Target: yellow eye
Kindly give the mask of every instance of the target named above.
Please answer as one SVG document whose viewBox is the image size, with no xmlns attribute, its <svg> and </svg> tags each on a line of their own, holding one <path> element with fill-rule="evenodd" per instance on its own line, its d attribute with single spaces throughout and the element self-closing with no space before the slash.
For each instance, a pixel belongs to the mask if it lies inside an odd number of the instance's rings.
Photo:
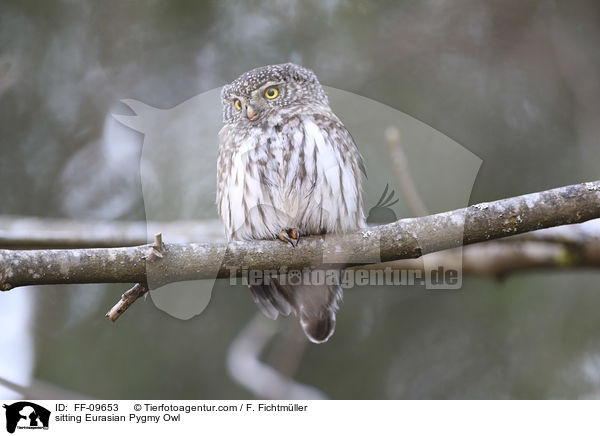
<svg viewBox="0 0 600 436">
<path fill-rule="evenodd" d="M 235 99 L 234 104 L 234 105 L 236 109 L 236 110 L 240 111 L 241 109 L 241 103 L 239 99 Z"/>
<path fill-rule="evenodd" d="M 278 95 L 278 89 L 275 87 L 270 87 L 266 89 L 265 94 L 264 94 L 267 99 L 273 99 L 277 97 Z"/>
</svg>

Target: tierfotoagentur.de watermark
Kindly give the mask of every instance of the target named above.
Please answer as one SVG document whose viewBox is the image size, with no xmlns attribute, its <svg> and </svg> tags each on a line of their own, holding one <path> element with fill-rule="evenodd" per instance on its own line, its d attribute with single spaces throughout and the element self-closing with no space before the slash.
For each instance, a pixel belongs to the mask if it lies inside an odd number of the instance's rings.
<svg viewBox="0 0 600 436">
<path fill-rule="evenodd" d="M 311 286 L 338 285 L 345 289 L 357 286 L 425 286 L 426 288 L 447 289 L 455 288 L 462 278 L 459 270 L 442 266 L 432 270 L 414 269 L 401 269 L 388 266 L 380 269 L 366 268 L 353 268 L 342 270 L 335 268 L 330 269 L 316 268 L 289 269 L 284 266 L 280 268 L 265 270 L 230 267 L 230 285 L 238 285 L 253 286 L 270 284 L 272 280 L 276 280 L 279 284 L 296 286 L 301 285 Z"/>
</svg>

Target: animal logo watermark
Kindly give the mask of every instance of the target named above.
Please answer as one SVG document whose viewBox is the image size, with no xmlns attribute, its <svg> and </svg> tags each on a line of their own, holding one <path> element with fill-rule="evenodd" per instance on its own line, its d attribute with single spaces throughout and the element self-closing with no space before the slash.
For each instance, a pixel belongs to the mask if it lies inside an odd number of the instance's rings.
<svg viewBox="0 0 600 436">
<path fill-rule="evenodd" d="M 384 190 L 376 205 L 372 207 L 369 211 L 367 219 L 367 224 L 371 225 L 392 223 L 397 220 L 397 215 L 391 207 L 400 201 L 397 197 L 394 201 L 395 191 L 393 190 L 388 194 L 389 183 L 386 185 Z"/>
<path fill-rule="evenodd" d="M 51 412 L 45 408 L 35 403 L 25 401 L 21 401 L 8 405 L 4 404 L 6 419 L 6 428 L 9 433 L 14 433 L 16 429 L 48 429 Z"/>
<path fill-rule="evenodd" d="M 115 107 L 117 113 L 107 119 L 104 152 L 109 156 L 119 157 L 125 145 L 131 150 L 138 150 L 141 144 L 140 174 L 146 219 L 153 223 L 177 221 L 214 223 L 219 219 L 215 203 L 218 133 L 222 126 L 221 89 L 213 89 L 184 101 L 173 107 L 161 109 L 130 98 L 121 101 L 126 107 Z M 391 125 L 401 133 L 402 146 L 422 199 L 442 211 L 466 207 L 481 162 L 479 158 L 444 134 L 396 109 L 343 90 L 325 87 L 331 106 L 351 134 L 363 157 L 369 180 L 363 180 L 363 204 L 368 207 L 367 224 L 371 226 L 391 223 L 404 216 L 400 203 L 406 203 L 405 195 L 399 195 L 402 182 L 387 145 L 385 132 Z M 147 262 L 148 283 L 152 300 L 157 307 L 180 319 L 189 319 L 203 312 L 209 303 L 214 285 L 218 286 L 217 275 L 222 258 L 211 263 L 215 278 L 180 282 L 161 285 L 159 263 Z M 460 265 L 453 264 L 451 269 L 439 264 L 436 259 L 424 256 L 422 272 L 397 267 L 384 276 L 374 275 L 367 267 L 339 278 L 316 271 L 308 276 L 301 271 L 302 280 L 318 281 L 332 277 L 348 286 L 370 284 L 392 286 L 425 282 L 424 289 L 456 289 L 461 287 L 460 273 L 457 279 L 453 271 L 460 271 Z M 367 265 L 380 263 L 380 253 L 375 250 L 329 250 L 323 254 L 322 265 Z M 205 233 L 195 243 L 225 243 L 225 232 L 219 229 Z M 338 180 L 337 164 L 331 161 L 331 180 Z M 164 234 L 165 242 L 180 242 L 172 235 Z M 156 229 L 148 226 L 148 241 L 152 240 Z M 254 273 L 264 277 L 263 272 L 249 272 L 249 281 Z M 457 231 L 456 239 L 462 239 L 461 231 Z M 130 129 L 143 134 L 135 136 Z M 226 251 L 220 251 L 218 256 L 224 256 Z M 408 279 L 403 280 L 403 269 Z M 283 210 L 289 214 L 295 210 Z M 443 274 L 437 272 L 443 266 Z M 418 233 L 415 237 L 421 243 Z"/>
</svg>

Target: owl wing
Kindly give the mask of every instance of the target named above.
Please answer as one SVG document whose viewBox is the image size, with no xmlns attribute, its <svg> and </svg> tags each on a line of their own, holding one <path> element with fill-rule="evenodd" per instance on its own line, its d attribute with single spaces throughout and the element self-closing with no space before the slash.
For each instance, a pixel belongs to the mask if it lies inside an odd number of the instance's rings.
<svg viewBox="0 0 600 436">
<path fill-rule="evenodd" d="M 226 201 L 227 181 L 226 177 L 230 170 L 231 160 L 231 156 L 233 152 L 232 148 L 227 141 L 228 134 L 226 125 L 219 133 L 219 150 L 217 160 L 217 181 L 216 200 L 217 210 L 223 221 L 226 228 L 226 232 L 229 238 L 231 220 L 229 216 L 230 212 Z"/>
<path fill-rule="evenodd" d="M 302 136 L 295 135 L 290 141 L 302 141 L 301 145 L 304 151 L 304 164 L 307 172 L 315 171 L 317 175 L 311 191 L 312 196 L 310 200 L 313 210 L 312 214 L 306 214 L 314 220 L 319 216 L 319 223 L 314 222 L 307 227 L 315 229 L 314 233 L 327 232 L 344 232 L 351 231 L 364 226 L 364 216 L 362 205 L 361 173 L 364 168 L 363 160 L 351 135 L 339 119 L 332 112 L 308 117 L 303 121 Z M 317 213 L 314 208 L 318 206 L 321 210 Z"/>
</svg>

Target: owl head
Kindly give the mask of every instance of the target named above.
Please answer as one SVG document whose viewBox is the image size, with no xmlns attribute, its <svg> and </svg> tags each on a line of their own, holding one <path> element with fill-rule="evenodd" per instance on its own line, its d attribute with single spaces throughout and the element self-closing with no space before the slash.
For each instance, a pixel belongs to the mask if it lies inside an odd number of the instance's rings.
<svg viewBox="0 0 600 436">
<path fill-rule="evenodd" d="M 259 67 L 243 74 L 230 84 L 224 86 L 221 93 L 221 98 L 223 106 L 223 121 L 227 123 L 240 122 L 252 124 L 261 121 L 274 112 L 288 106 L 300 104 L 304 105 L 309 104 L 324 106 L 328 106 L 327 97 L 315 74 L 311 71 L 301 66 L 290 63 Z"/>
</svg>

